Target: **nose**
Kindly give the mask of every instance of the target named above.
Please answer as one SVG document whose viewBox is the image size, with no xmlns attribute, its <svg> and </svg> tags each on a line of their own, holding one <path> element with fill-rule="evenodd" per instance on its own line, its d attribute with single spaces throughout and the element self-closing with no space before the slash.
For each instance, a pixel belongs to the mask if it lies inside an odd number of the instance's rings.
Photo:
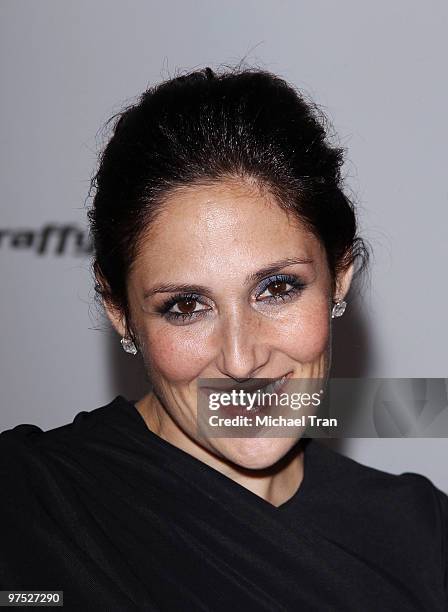
<svg viewBox="0 0 448 612">
<path fill-rule="evenodd" d="M 239 382 L 243 382 L 247 379 L 258 375 L 264 371 L 264 367 L 269 360 L 270 351 L 269 334 L 260 319 L 260 315 L 248 306 L 247 307 L 233 310 L 222 316 L 221 324 L 217 330 L 219 337 L 219 351 L 216 365 L 222 374 Z"/>
</svg>

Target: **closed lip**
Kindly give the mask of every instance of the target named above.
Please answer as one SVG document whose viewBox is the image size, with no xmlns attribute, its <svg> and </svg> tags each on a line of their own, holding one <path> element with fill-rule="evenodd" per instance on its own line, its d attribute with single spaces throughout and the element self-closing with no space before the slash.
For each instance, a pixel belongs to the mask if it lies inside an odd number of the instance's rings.
<svg viewBox="0 0 448 612">
<path fill-rule="evenodd" d="M 243 383 L 237 383 L 228 379 L 222 379 L 222 382 L 216 383 L 212 386 L 199 384 L 201 391 L 206 392 L 218 392 L 234 390 L 238 392 L 238 391 L 242 390 L 246 392 L 251 392 L 261 390 L 274 382 L 289 378 L 292 374 L 292 372 L 273 378 L 253 378 L 248 380 Z"/>
</svg>

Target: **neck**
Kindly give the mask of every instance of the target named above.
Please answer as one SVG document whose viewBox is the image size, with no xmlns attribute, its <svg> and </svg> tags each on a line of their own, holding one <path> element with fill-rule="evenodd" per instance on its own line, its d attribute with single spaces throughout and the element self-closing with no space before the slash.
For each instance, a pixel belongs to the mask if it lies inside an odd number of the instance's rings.
<svg viewBox="0 0 448 612">
<path fill-rule="evenodd" d="M 168 442 L 181 449 L 228 477 L 274 506 L 278 507 L 290 499 L 296 492 L 302 483 L 304 471 L 303 450 L 300 444 L 295 444 L 288 453 L 273 465 L 262 469 L 250 469 L 239 466 L 223 457 L 200 445 L 182 431 L 163 408 L 155 394 L 151 392 L 135 404 L 138 411 L 151 431 Z"/>
</svg>

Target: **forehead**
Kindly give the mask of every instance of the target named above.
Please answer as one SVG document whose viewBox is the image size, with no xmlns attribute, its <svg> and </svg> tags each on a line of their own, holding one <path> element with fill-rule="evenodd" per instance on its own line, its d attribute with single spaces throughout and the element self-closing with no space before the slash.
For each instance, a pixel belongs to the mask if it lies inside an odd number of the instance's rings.
<svg viewBox="0 0 448 612">
<path fill-rule="evenodd" d="M 271 195 L 262 192 L 254 185 L 228 181 L 216 184 L 191 186 L 174 191 L 164 201 L 161 209 L 148 231 L 142 237 L 135 267 L 159 269 L 197 265 L 206 266 L 222 271 L 223 264 L 253 267 L 252 262 L 301 255 L 305 257 L 319 257 L 323 255 L 320 242 L 292 213 L 282 209 Z"/>
</svg>

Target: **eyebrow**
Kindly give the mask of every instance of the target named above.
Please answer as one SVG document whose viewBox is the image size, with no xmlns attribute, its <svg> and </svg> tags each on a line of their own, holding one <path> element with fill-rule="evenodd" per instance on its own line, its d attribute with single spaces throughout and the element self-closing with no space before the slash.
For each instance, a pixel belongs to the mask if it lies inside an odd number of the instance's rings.
<svg viewBox="0 0 448 612">
<path fill-rule="evenodd" d="M 308 264 L 313 262 L 313 259 L 307 258 L 287 258 L 276 261 L 261 269 L 247 276 L 244 284 L 246 285 L 252 282 L 258 282 L 270 275 L 278 273 L 284 268 L 292 265 L 301 264 Z M 212 290 L 204 285 L 190 284 L 177 284 L 166 282 L 145 291 L 143 297 L 145 299 L 157 293 L 188 293 L 211 294 Z"/>
</svg>

